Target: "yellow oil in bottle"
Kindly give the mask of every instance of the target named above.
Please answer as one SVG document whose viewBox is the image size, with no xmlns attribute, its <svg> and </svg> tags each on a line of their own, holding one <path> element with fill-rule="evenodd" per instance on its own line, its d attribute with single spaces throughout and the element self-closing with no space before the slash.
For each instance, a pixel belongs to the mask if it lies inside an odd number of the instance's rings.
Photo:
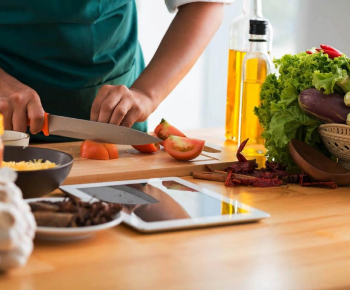
<svg viewBox="0 0 350 290">
<path fill-rule="evenodd" d="M 221 214 L 224 215 L 232 215 L 245 213 L 249 213 L 249 211 L 245 209 L 238 207 L 237 203 L 238 202 L 231 199 L 230 200 L 231 203 L 227 203 L 223 201 L 221 203 Z"/>
<path fill-rule="evenodd" d="M 260 106 L 260 95 L 261 87 L 266 78 L 268 71 L 267 62 L 261 58 L 251 58 L 246 61 L 246 74 L 244 77 L 242 98 L 241 119 L 241 136 L 240 140 L 243 141 L 249 138 L 249 146 L 246 147 L 244 151 L 247 155 L 265 154 L 266 151 L 264 147 L 264 140 L 261 136 L 263 129 L 259 122 L 258 117 L 254 113 L 254 108 Z M 253 146 L 253 149 L 248 147 Z"/>
<path fill-rule="evenodd" d="M 246 52 L 229 49 L 228 73 L 227 90 L 226 115 L 226 125 L 225 127 L 226 131 L 225 135 L 226 139 L 238 142 L 239 126 L 239 119 L 240 97 L 241 83 L 242 71 L 242 67 L 243 59 L 246 53 Z"/>
</svg>

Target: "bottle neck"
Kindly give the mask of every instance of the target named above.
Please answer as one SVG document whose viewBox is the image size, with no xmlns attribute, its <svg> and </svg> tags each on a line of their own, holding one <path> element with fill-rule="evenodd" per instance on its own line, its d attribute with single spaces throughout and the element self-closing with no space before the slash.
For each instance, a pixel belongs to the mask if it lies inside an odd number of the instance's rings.
<svg viewBox="0 0 350 290">
<path fill-rule="evenodd" d="M 250 19 L 254 19 L 263 18 L 261 0 L 244 0 L 243 9 L 243 14 L 249 15 L 249 17 Z"/>
<path fill-rule="evenodd" d="M 257 35 L 251 34 L 249 38 L 250 47 L 249 52 L 253 52 L 268 53 L 267 50 L 267 36 L 265 35 Z"/>
</svg>

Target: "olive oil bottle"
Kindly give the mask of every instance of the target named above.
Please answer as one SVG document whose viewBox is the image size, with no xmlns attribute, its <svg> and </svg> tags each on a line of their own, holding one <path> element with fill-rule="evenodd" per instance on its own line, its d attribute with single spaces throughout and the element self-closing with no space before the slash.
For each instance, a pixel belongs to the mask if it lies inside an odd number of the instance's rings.
<svg viewBox="0 0 350 290">
<path fill-rule="evenodd" d="M 227 91 L 225 136 L 228 139 L 238 143 L 240 107 L 240 95 L 242 79 L 241 80 L 243 59 L 249 48 L 249 19 L 264 20 L 262 13 L 261 0 L 244 0 L 243 9 L 241 15 L 234 19 L 230 27 L 229 57 L 228 64 Z M 268 50 L 270 53 L 272 46 L 272 39 L 273 33 L 271 25 L 268 23 L 266 36 L 267 38 Z"/>
<path fill-rule="evenodd" d="M 240 104 L 239 135 L 238 142 L 240 143 L 248 138 L 249 138 L 249 144 L 244 151 L 248 155 L 254 155 L 265 154 L 264 141 L 261 135 L 262 131 L 262 127 L 259 122 L 258 118 L 254 113 L 254 108 L 260 105 L 260 94 L 261 86 L 270 72 L 271 66 L 271 61 L 267 49 L 267 34 L 266 32 L 268 23 L 264 20 L 250 20 L 250 37 L 249 39 L 250 47 L 248 52 L 243 59 L 242 72 L 242 84 L 240 98 Z"/>
</svg>

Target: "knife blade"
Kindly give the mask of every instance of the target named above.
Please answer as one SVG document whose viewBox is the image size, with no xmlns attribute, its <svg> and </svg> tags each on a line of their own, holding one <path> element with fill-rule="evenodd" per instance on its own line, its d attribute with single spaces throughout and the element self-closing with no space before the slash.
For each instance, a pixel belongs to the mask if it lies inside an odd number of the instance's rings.
<svg viewBox="0 0 350 290">
<path fill-rule="evenodd" d="M 204 146 L 203 150 L 204 152 L 213 153 L 221 153 L 222 151 L 209 146 Z"/>
<path fill-rule="evenodd" d="M 54 135 L 84 140 L 93 140 L 99 142 L 126 145 L 141 145 L 154 143 L 162 141 L 162 140 L 148 134 L 129 128 L 112 124 L 91 121 L 66 117 L 45 113 L 45 124 L 43 128 L 43 132 L 46 136 L 50 135 Z"/>
<path fill-rule="evenodd" d="M 158 203 L 159 201 L 151 196 L 137 189 L 123 185 L 116 185 L 112 186 L 87 188 L 80 189 L 80 190 L 97 199 L 102 201 L 115 203 L 128 204 L 149 204 Z"/>
</svg>

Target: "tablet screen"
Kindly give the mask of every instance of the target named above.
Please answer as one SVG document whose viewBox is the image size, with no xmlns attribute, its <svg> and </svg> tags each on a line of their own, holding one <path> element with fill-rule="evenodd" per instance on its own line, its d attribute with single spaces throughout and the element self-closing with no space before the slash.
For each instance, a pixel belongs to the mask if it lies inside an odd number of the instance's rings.
<svg viewBox="0 0 350 290">
<path fill-rule="evenodd" d="M 111 192 L 114 192 L 114 198 L 119 198 L 118 202 L 123 204 L 123 211 L 131 215 L 135 215 L 146 222 L 154 222 L 194 218 L 208 217 L 222 215 L 230 215 L 250 213 L 246 210 L 238 207 L 233 204 L 226 203 L 225 201 L 214 198 L 209 195 L 203 193 L 172 180 L 153 180 L 146 183 L 142 183 L 115 185 L 99 187 L 79 188 L 79 190 L 92 196 L 98 192 L 105 192 L 106 195 L 111 196 Z"/>
</svg>

